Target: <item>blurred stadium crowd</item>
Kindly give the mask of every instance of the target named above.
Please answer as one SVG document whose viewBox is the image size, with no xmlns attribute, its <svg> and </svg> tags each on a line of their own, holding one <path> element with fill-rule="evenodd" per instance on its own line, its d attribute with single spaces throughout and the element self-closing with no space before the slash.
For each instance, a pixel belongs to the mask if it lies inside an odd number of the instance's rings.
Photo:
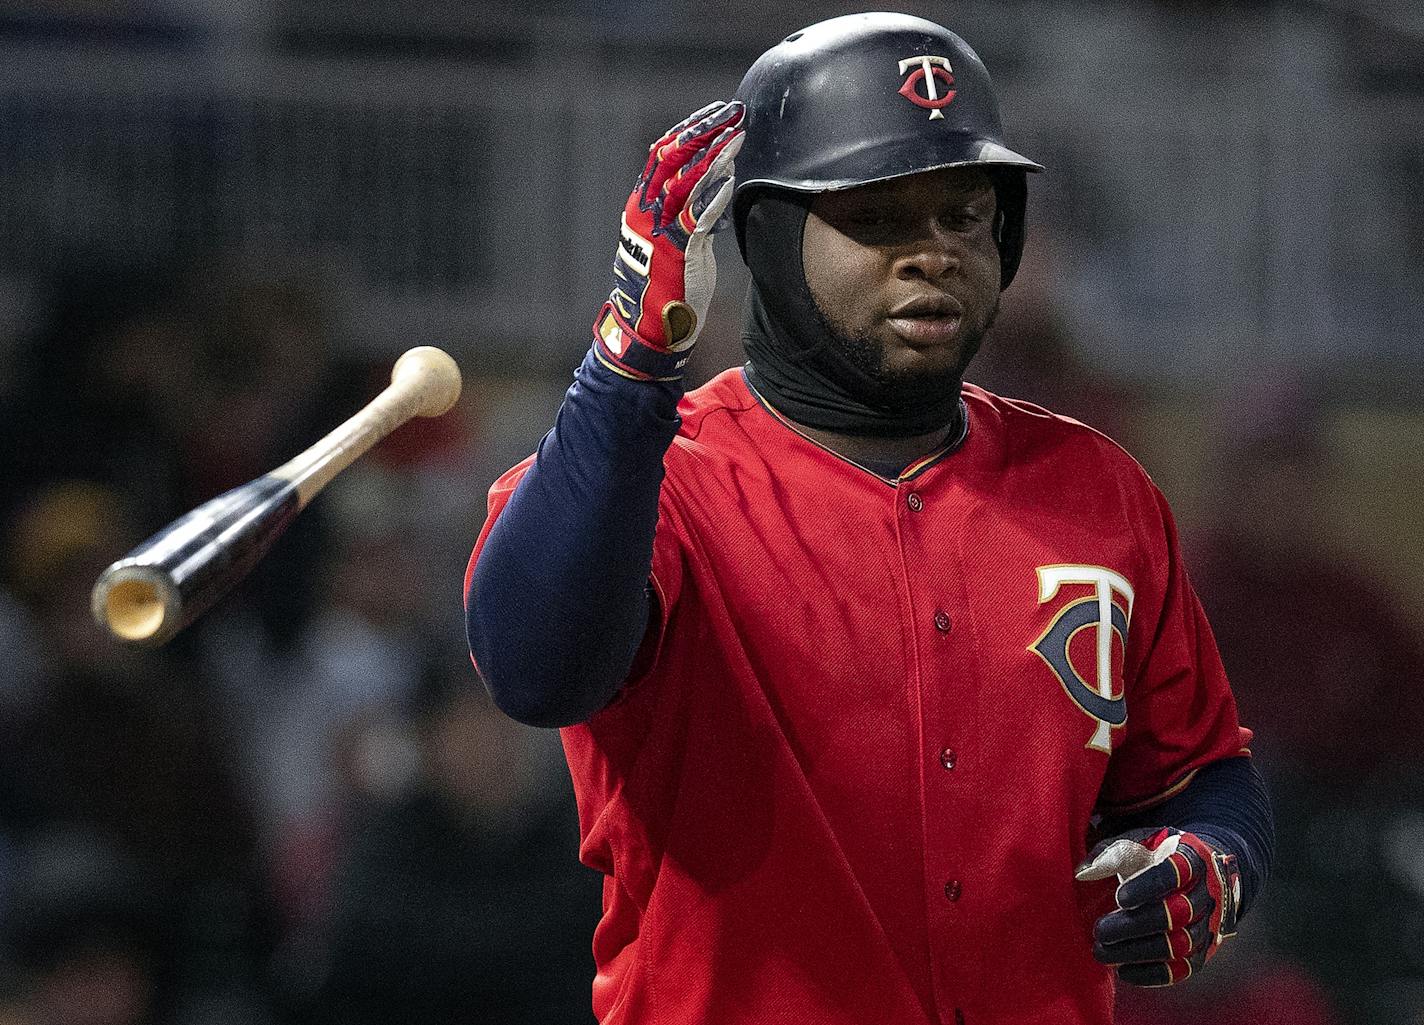
<svg viewBox="0 0 1424 1025">
<path fill-rule="evenodd" d="M 266 471 L 363 404 L 389 370 L 333 357 L 318 299 L 294 281 L 248 282 L 222 273 L 163 278 L 90 267 L 56 285 L 49 325 L 24 347 L 25 380 L 6 409 L 4 466 L 7 558 L 1 632 L 7 667 L 0 720 L 0 890 L 4 907 L 6 1022 L 466 1021 L 473 1008 L 498 1009 L 491 1021 L 575 1021 L 588 1016 L 589 938 L 598 907 L 598 882 L 576 862 L 577 832 L 555 738 L 516 726 L 491 711 L 462 646 L 459 573 L 480 513 L 480 443 L 474 411 L 412 426 L 373 454 L 335 494 L 300 519 L 239 596 L 176 643 L 158 652 L 126 651 L 95 632 L 83 598 L 97 572 L 150 529 L 201 499 Z"/>
<path fill-rule="evenodd" d="M 0 82 L 0 276 L 0 732 L 0 1025 L 245 1025 L 589 1022 L 590 936 L 599 913 L 600 879 L 577 863 L 577 825 L 556 735 L 515 726 L 492 710 L 469 665 L 459 605 L 462 573 L 492 479 L 537 443 L 585 343 L 585 320 L 595 308 L 617 203 L 591 198 L 533 253 L 452 255 L 507 208 L 444 209 L 437 199 L 513 185 L 486 162 L 401 163 L 399 139 L 346 181 L 368 182 L 324 203 L 310 180 L 300 207 L 288 192 L 227 206 L 225 125 L 220 103 L 149 109 L 129 95 L 79 116 L 60 98 L 47 107 L 13 77 Z M 1192 348 L 1191 296 L 1155 304 L 1156 341 L 1133 359 L 1130 330 L 1082 299 L 1142 271 L 1129 246 L 1088 262 L 1079 255 L 1083 211 L 1062 198 L 1093 178 L 1041 124 L 1032 129 L 1058 182 L 1036 211 L 1025 269 L 970 380 L 1079 418 L 1116 436 L 1153 471 L 1179 513 L 1190 564 L 1278 804 L 1276 878 L 1231 953 L 1179 991 L 1123 994 L 1125 1025 L 1401 1025 L 1424 1022 L 1424 620 L 1424 527 L 1418 515 L 1424 320 L 1417 310 L 1319 338 L 1295 361 L 1262 340 L 1212 338 L 1235 362 L 1194 376 L 1192 359 L 1164 355 L 1162 336 Z M 466 373 L 466 396 L 448 417 L 409 424 L 331 486 L 233 596 L 162 651 L 127 650 L 104 638 L 90 620 L 88 589 L 104 566 L 178 514 L 285 461 L 374 396 L 402 348 L 424 341 L 446 342 Z M 35 68 L 52 54 L 159 52 L 159 65 L 193 56 L 172 24 L 252 32 L 229 18 L 78 5 L 17 4 L 0 12 L 0 49 Z M 157 137 L 180 126 L 169 160 L 125 165 L 127 192 L 75 191 L 74 177 L 106 162 L 106 110 Z M 338 64 L 402 56 L 390 33 L 322 31 L 302 5 L 236 5 L 288 15 L 284 46 L 310 45 Z M 738 361 L 739 269 L 723 252 L 725 293 L 697 357 L 699 380 Z M 1236 5 L 1200 4 L 1168 24 L 1162 8 L 1093 5 L 1098 24 L 1121 22 L 1128 39 L 1168 37 Z M 410 62 L 502 63 L 416 5 L 426 16 Z M 722 80 L 791 26 L 762 17 L 718 63 Z M 544 301 L 519 289 L 520 271 L 568 277 L 549 318 L 502 316 Z M 449 109 L 420 120 L 408 135 L 486 153 Z M 476 311 L 449 302 L 467 274 L 505 292 Z M 1343 5 L 1280 5 L 1274 18 L 1331 7 L 1325 31 L 1364 33 Z M 129 214 L 63 220 L 75 197 L 99 195 Z M 1060 29 L 1083 5 L 1005 5 Z M 683 111 L 651 105 L 619 130 L 635 139 Z M 625 46 L 626 6 L 597 4 L 609 47 Z M 638 164 L 636 147 L 607 156 L 614 197 Z M 386 209 L 379 181 L 407 173 L 409 208 Z M 1419 61 L 1419 27 L 1405 23 L 1380 35 Z M 964 35 L 992 34 L 990 8 L 966 5 Z M 343 132 L 339 122 L 290 157 L 299 165 Z M 360 284 L 331 271 L 333 251 L 361 265 Z M 1351 320 L 1325 300 L 1295 319 Z M 1367 354 L 1348 376 L 1332 373 L 1352 345 Z M 581 23 L 559 4 L 556 41 Z M 524 130 L 498 123 L 474 133 L 482 141 Z M 287 136 L 237 132 L 249 147 Z M 510 23 L 537 36 L 542 23 L 525 15 Z M 932 5 L 894 5 L 952 22 Z M 1401 235 L 1424 239 L 1417 211 Z M 803 20 L 852 8 L 823 4 Z"/>
</svg>

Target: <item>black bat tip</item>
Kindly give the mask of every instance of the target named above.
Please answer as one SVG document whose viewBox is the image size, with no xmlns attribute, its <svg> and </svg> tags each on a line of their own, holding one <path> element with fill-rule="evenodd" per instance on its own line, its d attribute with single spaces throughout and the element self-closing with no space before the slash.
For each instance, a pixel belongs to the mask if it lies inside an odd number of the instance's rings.
<svg viewBox="0 0 1424 1025">
<path fill-rule="evenodd" d="M 166 575 L 152 567 L 121 560 L 108 568 L 97 581 L 91 595 L 91 606 L 96 621 L 118 640 L 138 645 L 155 646 L 163 643 L 176 633 L 180 624 L 181 600 L 177 590 Z"/>
</svg>

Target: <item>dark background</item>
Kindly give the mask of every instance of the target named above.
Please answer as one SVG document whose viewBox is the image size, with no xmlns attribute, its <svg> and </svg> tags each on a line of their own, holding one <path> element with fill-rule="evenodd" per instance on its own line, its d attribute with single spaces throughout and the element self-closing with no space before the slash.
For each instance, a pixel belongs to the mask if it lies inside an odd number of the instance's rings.
<svg viewBox="0 0 1424 1025">
<path fill-rule="evenodd" d="M 491 481 L 538 442 L 583 351 L 606 282 L 618 212 L 652 138 L 693 108 L 731 93 L 749 61 L 788 32 L 851 5 L 559 3 L 67 1 L 0 4 L 0 848 L 0 1024 L 172 1025 L 403 1022 L 586 1022 L 599 881 L 576 864 L 577 826 L 556 736 L 515 726 L 491 711 L 467 662 L 460 605 L 462 575 Z M 970 380 L 1086 420 L 1135 452 L 1174 502 L 1191 566 L 1279 806 L 1277 877 L 1243 933 L 1201 979 L 1168 994 L 1126 994 L 1125 1023 L 1424 1023 L 1424 776 L 1420 776 L 1424 428 L 1424 222 L 1416 199 L 1424 160 L 1424 17 L 1414 3 L 1007 3 L 890 5 L 947 23 L 974 43 L 997 79 L 1011 144 L 1049 167 L 1033 181 L 1026 263 Z M 103 566 L 181 512 L 290 458 L 379 391 L 397 354 L 421 342 L 446 346 L 465 370 L 466 396 L 447 418 L 408 426 L 329 487 L 246 583 L 202 622 L 159 653 L 125 651 L 90 621 L 87 592 Z M 736 363 L 744 269 L 723 238 L 721 288 L 697 357 L 697 381 Z"/>
</svg>

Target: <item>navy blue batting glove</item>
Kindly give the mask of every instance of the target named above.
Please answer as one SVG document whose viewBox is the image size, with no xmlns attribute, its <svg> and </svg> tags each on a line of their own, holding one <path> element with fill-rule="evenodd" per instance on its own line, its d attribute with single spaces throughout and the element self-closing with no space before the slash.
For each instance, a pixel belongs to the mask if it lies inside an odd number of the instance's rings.
<svg viewBox="0 0 1424 1025">
<path fill-rule="evenodd" d="M 1098 844 L 1074 875 L 1082 882 L 1118 876 L 1120 883 L 1116 891 L 1117 909 L 1096 921 L 1093 957 L 1104 964 L 1116 967 L 1119 979 L 1134 986 L 1155 987 L 1175 985 L 1201 969 L 1228 937 L 1235 935 L 1241 895 L 1240 878 L 1235 856 L 1223 852 L 1196 834 L 1167 827 L 1133 830 Z"/>
</svg>

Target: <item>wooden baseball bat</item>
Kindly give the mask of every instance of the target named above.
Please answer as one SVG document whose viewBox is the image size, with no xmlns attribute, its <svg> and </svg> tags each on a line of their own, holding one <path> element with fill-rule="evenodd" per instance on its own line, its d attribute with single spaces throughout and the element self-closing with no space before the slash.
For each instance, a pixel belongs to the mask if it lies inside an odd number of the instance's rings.
<svg viewBox="0 0 1424 1025">
<path fill-rule="evenodd" d="M 394 365 L 391 384 L 365 407 L 310 448 L 268 474 L 214 498 L 169 524 L 101 573 L 90 595 L 95 620 L 118 640 L 147 647 L 161 645 L 213 605 L 253 568 L 295 517 L 328 482 L 386 436 L 415 416 L 435 417 L 452 408 L 461 391 L 461 374 L 454 360 L 440 349 L 423 345 L 407 351 Z"/>
</svg>

